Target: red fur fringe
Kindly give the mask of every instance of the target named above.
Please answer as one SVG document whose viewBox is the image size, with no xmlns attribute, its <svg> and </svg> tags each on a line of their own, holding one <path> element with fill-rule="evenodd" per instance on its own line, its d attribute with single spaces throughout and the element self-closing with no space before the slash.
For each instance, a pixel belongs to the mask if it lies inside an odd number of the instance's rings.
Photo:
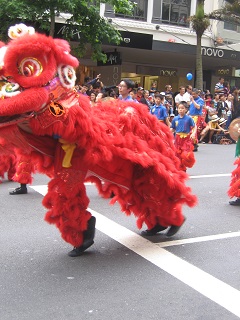
<svg viewBox="0 0 240 320">
<path fill-rule="evenodd" d="M 230 186 L 228 192 L 229 197 L 231 198 L 236 197 L 240 198 L 240 157 L 239 159 L 238 157 L 234 163 L 234 165 L 238 166 L 233 170 L 231 179 Z"/>
<path fill-rule="evenodd" d="M 54 161 L 54 177 L 48 185 L 48 192 L 42 201 L 48 210 L 45 220 L 56 225 L 59 229 L 64 240 L 75 246 L 80 246 L 83 241 L 83 233 L 87 228 L 87 222 L 91 216 L 87 209 L 89 201 L 84 185 L 85 178 L 96 183 L 101 194 L 106 197 L 113 191 L 115 196 L 110 203 L 118 202 L 123 212 L 128 215 L 132 213 L 137 217 L 137 225 L 140 229 L 145 222 L 149 229 L 159 222 L 162 226 L 181 225 L 183 221 L 182 206 L 186 204 L 191 207 L 195 205 L 197 200 L 185 183 L 188 177 L 181 169 L 181 162 L 177 157 L 172 134 L 166 125 L 158 121 L 156 117 L 149 114 L 147 107 L 141 104 L 116 100 L 101 102 L 94 108 L 90 107 L 89 99 L 72 92 L 58 98 L 58 102 L 64 109 L 63 115 L 58 117 L 51 115 L 47 107 L 50 99 L 48 90 L 40 87 L 51 81 L 56 72 L 56 67 L 60 64 L 69 64 L 77 67 L 77 60 L 64 52 L 69 50 L 67 43 L 61 40 L 54 40 L 43 35 L 36 34 L 23 37 L 10 42 L 4 63 L 5 71 L 23 88 L 29 88 L 17 96 L 1 100 L 0 116 L 8 116 L 25 113 L 31 111 L 36 111 L 36 116 L 29 121 L 33 134 L 33 143 L 19 130 L 14 127 L 15 133 L 21 134 L 10 139 L 7 134 L 10 130 L 0 130 L 6 135 L 2 136 L 9 146 L 9 150 L 16 148 L 17 164 L 15 177 L 22 183 L 31 183 L 32 175 L 36 170 L 52 175 L 52 169 Z M 44 150 L 40 143 L 34 143 L 34 135 L 47 137 L 60 137 L 65 141 L 76 145 L 71 162 L 71 167 L 67 169 L 62 167 L 62 162 L 65 155 L 60 143 L 46 143 Z M 26 57 L 26 52 L 42 64 L 43 68 L 41 75 L 29 78 L 22 75 L 16 67 L 16 62 Z M 194 161 L 190 153 L 183 157 L 186 165 L 190 165 Z"/>
<path fill-rule="evenodd" d="M 8 179 L 11 180 L 12 180 L 16 170 L 15 167 L 16 162 L 16 158 L 14 154 L 10 154 L 6 155 L 0 155 L 0 177 L 4 178 L 4 174 L 7 173 Z"/>
<path fill-rule="evenodd" d="M 72 169 L 68 170 L 64 170 L 56 176 L 58 177 L 51 180 L 48 185 L 48 193 L 43 200 L 43 204 L 48 210 L 44 219 L 51 224 L 55 224 L 60 231 L 63 239 L 74 246 L 80 246 L 83 241 L 83 231 L 87 229 L 87 223 L 91 216 L 91 215 L 86 209 L 88 206 L 89 200 L 87 196 L 81 173 Z"/>
<path fill-rule="evenodd" d="M 152 227 L 158 222 L 165 226 L 182 224 L 183 218 L 181 208 L 183 204 L 194 206 L 197 200 L 195 196 L 191 194 L 190 188 L 186 187 L 185 182 L 187 175 L 180 170 L 180 163 L 175 154 L 176 152 L 173 142 L 172 134 L 166 126 L 158 122 L 143 106 L 132 103 L 115 102 L 103 103 L 92 110 L 89 106 L 89 101 L 85 102 L 84 97 L 81 101 L 81 109 L 73 107 L 69 110 L 69 118 L 68 125 L 63 133 L 64 139 L 74 138 L 84 151 L 80 163 L 85 163 L 92 173 L 88 175 L 87 180 L 96 183 L 101 194 L 107 198 L 112 190 L 117 195 L 113 201 L 117 200 L 125 214 L 134 213 L 138 219 L 137 224 L 140 229 L 144 221 L 148 227 Z M 119 170 L 118 165 L 126 168 L 125 172 L 126 188 L 121 185 L 123 178 L 118 176 Z M 70 123 L 76 123 L 71 137 L 68 135 L 72 128 Z M 107 187 L 99 181 L 107 177 Z M 74 122 L 73 118 L 79 113 Z M 80 140 L 76 135 L 80 133 Z"/>
</svg>

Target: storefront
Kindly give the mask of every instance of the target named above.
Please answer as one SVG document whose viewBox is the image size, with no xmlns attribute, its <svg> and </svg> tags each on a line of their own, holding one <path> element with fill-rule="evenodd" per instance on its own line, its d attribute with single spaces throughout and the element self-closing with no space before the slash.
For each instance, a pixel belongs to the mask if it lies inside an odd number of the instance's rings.
<svg viewBox="0 0 240 320">
<path fill-rule="evenodd" d="M 180 85 L 185 85 L 190 84 L 194 86 L 195 78 L 196 50 L 196 46 L 185 43 L 177 43 L 170 41 L 164 41 L 154 40 L 153 34 L 140 33 L 125 31 L 121 31 L 122 41 L 119 46 L 107 44 L 103 44 L 102 49 L 108 56 L 106 64 L 98 63 L 91 60 L 91 52 L 89 51 L 83 59 L 79 59 L 81 64 L 78 71 L 78 80 L 81 85 L 85 76 L 94 77 L 101 72 L 101 79 L 105 86 L 117 85 L 122 78 L 130 78 L 138 85 L 150 90 L 152 82 L 156 82 L 159 90 L 163 91 L 166 84 L 171 84 L 174 91 L 178 91 Z M 204 88 L 213 91 L 219 76 L 223 76 L 229 81 L 231 86 L 240 86 L 240 73 L 234 71 L 240 69 L 240 52 L 231 50 L 219 47 L 202 47 L 203 72 Z M 61 24 L 56 30 L 56 37 L 64 37 L 64 28 Z M 73 34 L 73 43 L 77 44 L 79 33 Z M 189 73 L 193 73 L 193 79 L 189 81 L 185 76 Z"/>
<path fill-rule="evenodd" d="M 147 89 L 151 88 L 152 81 L 157 82 L 157 86 L 159 90 L 163 91 L 166 84 L 171 84 L 174 91 L 178 91 L 179 86 L 190 84 L 194 87 L 196 55 L 196 46 L 183 44 L 169 43 L 161 41 L 153 41 L 152 50 L 132 49 L 119 46 L 116 50 L 120 52 L 122 58 L 121 73 L 121 78 L 130 78 L 135 81 L 138 85 L 142 86 Z M 212 47 L 202 47 L 203 73 L 203 88 L 214 91 L 214 87 L 220 76 L 224 77 L 226 81 L 229 81 L 231 87 L 236 86 L 240 87 L 240 52 Z M 191 81 L 187 80 L 186 75 L 192 72 L 193 78 Z M 101 72 L 104 78 L 104 68 Z"/>
</svg>

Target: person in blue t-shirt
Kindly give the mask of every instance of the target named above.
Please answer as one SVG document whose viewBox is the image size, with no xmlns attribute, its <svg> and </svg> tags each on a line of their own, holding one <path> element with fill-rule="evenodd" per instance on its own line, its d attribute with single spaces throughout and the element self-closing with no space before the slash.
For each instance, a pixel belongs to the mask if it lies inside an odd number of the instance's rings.
<svg viewBox="0 0 240 320">
<path fill-rule="evenodd" d="M 160 94 L 156 94 L 155 97 L 155 104 L 151 107 L 150 112 L 152 115 L 156 116 L 158 120 L 165 123 L 166 125 L 170 127 L 170 122 L 168 117 L 168 113 L 166 108 L 163 104 L 164 100 L 164 96 Z"/>
<path fill-rule="evenodd" d="M 190 104 L 188 114 L 189 115 L 192 117 L 197 127 L 198 128 L 202 127 L 202 122 L 204 122 L 204 119 L 202 118 L 203 114 L 203 108 L 205 103 L 203 99 L 199 96 L 199 91 L 197 88 L 193 88 L 192 93 L 192 94 L 190 97 Z M 198 143 L 197 145 L 198 139 L 198 133 L 196 129 L 196 135 L 194 141 L 194 151 L 197 151 L 198 149 Z"/>
<path fill-rule="evenodd" d="M 171 131 L 176 133 L 175 138 L 176 155 L 180 159 L 181 163 L 181 169 L 185 171 L 187 167 L 192 167 L 195 162 L 195 158 L 193 152 L 194 147 L 193 143 L 196 133 L 196 126 L 194 121 L 191 117 L 186 114 L 188 110 L 187 102 L 183 101 L 178 104 L 178 115 L 172 120 L 171 127 Z"/>
<path fill-rule="evenodd" d="M 118 99 L 126 101 L 134 101 L 131 96 L 130 93 L 133 89 L 135 85 L 133 81 L 129 79 L 123 79 L 122 81 L 121 79 L 119 86 L 118 84 L 119 95 Z"/>
<path fill-rule="evenodd" d="M 199 90 L 195 88 L 192 91 L 192 96 L 191 94 L 190 98 L 189 115 L 192 117 L 199 116 L 203 115 L 202 114 L 204 104 L 204 100 L 199 96 Z"/>
</svg>

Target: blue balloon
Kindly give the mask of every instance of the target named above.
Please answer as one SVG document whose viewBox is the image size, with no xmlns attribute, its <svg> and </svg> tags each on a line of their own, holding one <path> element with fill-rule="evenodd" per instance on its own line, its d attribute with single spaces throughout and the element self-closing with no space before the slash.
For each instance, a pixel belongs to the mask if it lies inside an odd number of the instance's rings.
<svg viewBox="0 0 240 320">
<path fill-rule="evenodd" d="M 192 80 L 193 76 L 191 73 L 188 73 L 186 76 L 187 80 L 190 80 L 188 81 Z"/>
</svg>

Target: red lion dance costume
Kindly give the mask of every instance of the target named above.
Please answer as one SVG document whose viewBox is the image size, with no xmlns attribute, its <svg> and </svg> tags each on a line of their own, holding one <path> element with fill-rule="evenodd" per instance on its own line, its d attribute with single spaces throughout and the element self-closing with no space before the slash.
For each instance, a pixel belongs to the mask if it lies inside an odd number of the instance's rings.
<svg viewBox="0 0 240 320">
<path fill-rule="evenodd" d="M 12 34 L 22 34 L 9 42 L 5 49 L 2 72 L 7 85 L 1 91 L 3 97 L 0 101 L 0 134 L 6 145 L 4 149 L 0 149 L 1 153 L 14 149 L 28 155 L 36 165 L 38 171 L 51 174 L 51 163 L 54 167 L 54 176 L 48 185 L 48 192 L 42 203 L 48 210 L 45 217 L 46 221 L 57 226 L 64 240 L 76 247 L 68 255 L 79 256 L 94 243 L 95 219 L 87 210 L 89 202 L 84 185 L 85 180 L 95 182 L 101 195 L 108 197 L 114 192 L 113 204 L 116 200 L 127 215 L 133 213 L 137 218 L 137 225 L 140 229 L 144 222 L 150 230 L 157 227 L 157 231 L 170 227 L 167 235 L 174 235 L 183 223 L 182 205 L 195 206 L 196 198 L 185 184 L 187 176 L 180 168 L 180 163 L 175 154 L 172 135 L 169 129 L 150 114 L 144 106 L 133 102 L 113 101 L 102 102 L 95 108 L 91 108 L 88 99 L 74 91 L 75 77 L 74 68 L 78 66 L 78 60 L 69 53 L 70 47 L 66 41 L 45 36 L 32 31 L 22 32 L 23 26 L 13 28 Z"/>
<path fill-rule="evenodd" d="M 237 158 L 233 164 L 237 166 L 236 167 L 232 172 L 230 186 L 228 192 L 229 197 L 231 198 L 236 197 L 236 199 L 234 200 L 229 201 L 229 204 L 232 205 L 236 206 L 240 206 L 240 119 L 236 117 L 236 119 L 232 121 L 229 127 L 229 131 L 231 138 L 237 142 L 236 147 L 235 155 Z"/>
</svg>

